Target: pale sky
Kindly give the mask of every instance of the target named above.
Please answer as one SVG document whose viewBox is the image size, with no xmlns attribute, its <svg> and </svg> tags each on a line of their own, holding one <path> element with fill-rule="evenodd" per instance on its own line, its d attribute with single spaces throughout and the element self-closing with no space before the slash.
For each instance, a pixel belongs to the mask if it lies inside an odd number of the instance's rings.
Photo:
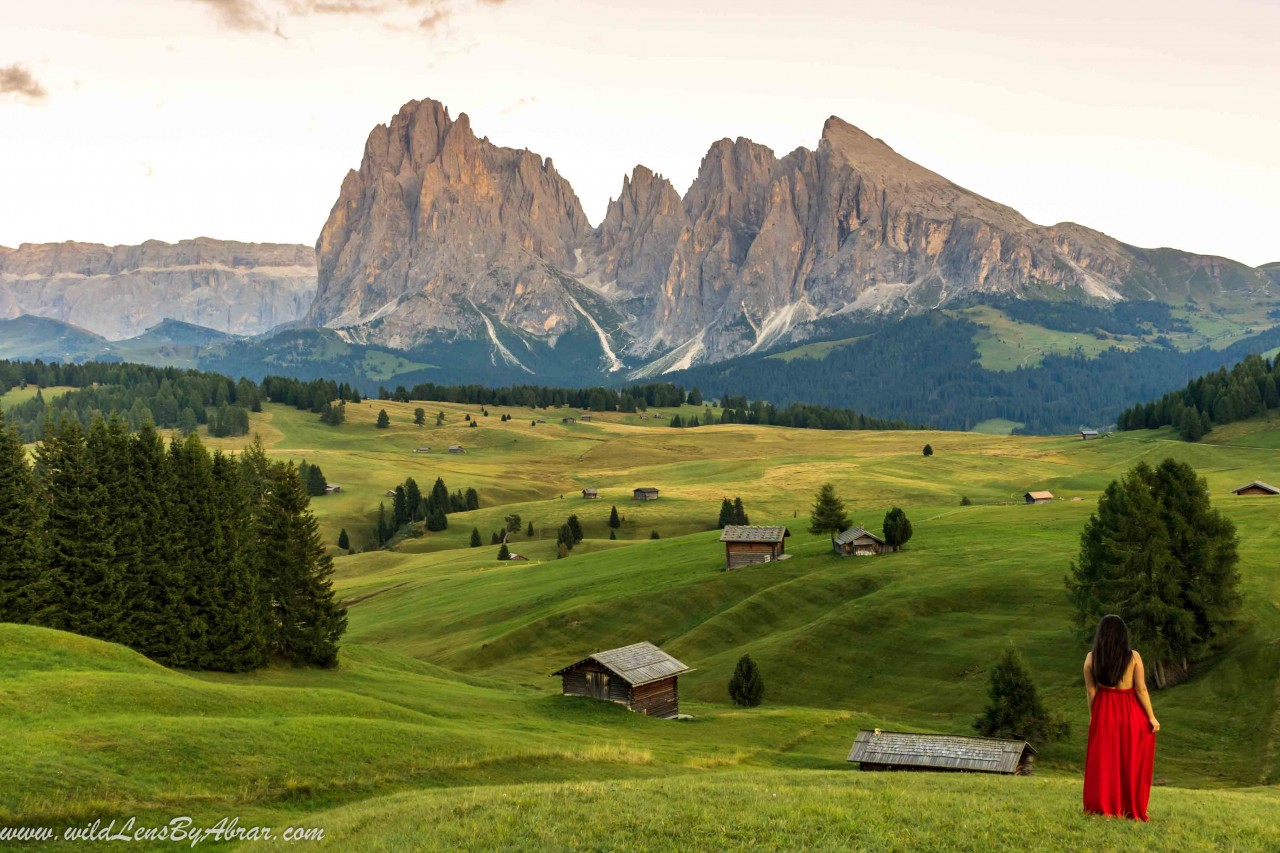
<svg viewBox="0 0 1280 853">
<path fill-rule="evenodd" d="M 1035 222 L 1077 221 L 1139 246 L 1170 246 L 1259 264 L 1280 258 L 1280 0 L 788 0 L 44 0 L 0 3 L 0 245 L 72 239 L 113 244 L 195 237 L 314 243 L 347 170 L 358 165 L 367 133 L 410 99 L 433 97 L 470 116 L 476 133 L 553 158 L 595 223 L 635 163 L 647 164 L 685 192 L 711 142 L 743 135 L 782 153 L 816 145 L 825 117 L 835 114 L 890 143 L 899 152 L 970 189 L 1016 208 Z"/>
</svg>

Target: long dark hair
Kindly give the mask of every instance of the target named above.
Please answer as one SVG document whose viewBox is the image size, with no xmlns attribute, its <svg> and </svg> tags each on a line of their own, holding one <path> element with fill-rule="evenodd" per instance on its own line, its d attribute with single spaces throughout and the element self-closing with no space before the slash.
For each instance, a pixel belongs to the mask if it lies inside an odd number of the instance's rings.
<svg viewBox="0 0 1280 853">
<path fill-rule="evenodd" d="M 1112 688 L 1118 684 L 1128 667 L 1132 654 L 1129 642 L 1129 634 L 1126 624 L 1118 615 L 1104 615 L 1099 622 L 1093 643 L 1091 665 L 1094 678 L 1098 684 Z"/>
</svg>

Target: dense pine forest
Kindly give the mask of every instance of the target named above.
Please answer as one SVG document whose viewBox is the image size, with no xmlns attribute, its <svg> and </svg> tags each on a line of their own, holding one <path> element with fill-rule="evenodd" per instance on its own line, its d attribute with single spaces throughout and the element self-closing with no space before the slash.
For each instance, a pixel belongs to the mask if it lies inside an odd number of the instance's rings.
<svg viewBox="0 0 1280 853">
<path fill-rule="evenodd" d="M 132 434 L 124 418 L 94 418 L 86 431 L 74 417 L 51 423 L 30 466 L 20 435 L 0 418 L 0 574 L 0 620 L 47 626 L 129 646 L 166 666 L 236 672 L 262 667 L 274 656 L 301 665 L 333 666 L 347 619 L 331 588 L 332 563 L 322 543 L 304 482 L 292 465 L 269 461 L 257 442 L 238 456 L 207 451 L 195 434 L 165 443 L 148 421 Z"/>
<path fill-rule="evenodd" d="M 1185 388 L 1165 395 L 1154 401 L 1136 405 L 1122 412 L 1117 421 L 1120 430 L 1154 429 L 1166 426 L 1175 426 L 1184 440 L 1197 441 L 1214 426 L 1251 418 L 1280 408 L 1280 358 L 1273 361 L 1257 355 L 1249 355 L 1229 371 L 1223 368 L 1189 382 Z"/>
</svg>

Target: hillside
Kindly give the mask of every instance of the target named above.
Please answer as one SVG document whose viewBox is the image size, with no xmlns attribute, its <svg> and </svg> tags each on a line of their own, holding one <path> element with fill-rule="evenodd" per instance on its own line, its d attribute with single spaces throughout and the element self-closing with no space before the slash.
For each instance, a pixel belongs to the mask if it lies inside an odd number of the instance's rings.
<svg viewBox="0 0 1280 853">
<path fill-rule="evenodd" d="M 1095 442 L 955 433 L 826 433 L 734 425 L 678 431 L 630 415 L 595 413 L 594 423 L 560 424 L 569 412 L 420 404 L 446 416 L 444 427 L 411 425 L 413 405 L 375 401 L 349 408 L 347 424 L 329 428 L 307 413 L 271 405 L 254 422 L 273 454 L 317 463 L 342 492 L 313 502 L 329 542 L 345 527 L 363 549 L 384 491 L 407 476 L 480 491 L 482 509 L 450 516 L 449 530 L 404 540 L 394 549 L 337 556 L 337 588 L 350 607 L 351 625 L 336 672 L 274 668 L 245 676 L 168 672 L 123 649 L 41 629 L 0 625 L 0 729 L 18 760 L 0 770 L 0 816 L 5 822 L 80 821 L 104 814 L 240 816 L 243 824 L 326 826 L 332 846 L 468 846 L 535 849 L 565 834 L 583 848 L 595 843 L 574 833 L 582 808 L 617 801 L 603 826 L 613 832 L 663 830 L 663 841 L 633 847 L 742 846 L 749 838 L 810 839 L 811 847 L 862 841 L 894 850 L 968 837 L 1019 848 L 1078 849 L 1087 837 L 1144 849 L 1275 846 L 1280 804 L 1272 787 L 1280 777 L 1280 628 L 1276 506 L 1228 496 L 1242 481 L 1280 478 L 1268 423 L 1235 441 L 1184 445 L 1163 432 L 1130 433 Z M 1077 813 L 1086 710 L 1062 579 L 1101 488 L 1134 460 L 1185 458 L 1207 477 L 1216 503 L 1240 528 L 1245 614 L 1240 634 L 1185 685 L 1153 696 L 1163 721 L 1150 828 L 1086 820 Z M 1072 738 L 1043 750 L 1034 779 L 858 774 L 843 761 L 858 727 L 966 732 L 984 702 L 985 668 L 1010 640 L 1024 652 L 1050 708 L 1072 720 Z M 685 724 L 646 719 L 606 705 L 559 697 L 550 672 L 585 652 L 650 639 L 696 669 L 680 681 Z M 804 527 L 811 494 L 826 479 L 834 480 L 857 521 L 875 528 L 888 506 L 904 506 L 917 530 L 906 552 L 865 560 L 838 560 Z M 788 524 L 791 559 L 728 574 L 712 523 L 722 496 L 742 496 L 753 522 Z M 766 704 L 750 711 L 729 706 L 724 685 L 739 654 L 759 660 L 766 683 Z M 526 563 L 497 563 L 494 547 L 466 548 L 473 526 L 487 538 L 514 511 L 537 532 L 511 538 Z M 566 560 L 554 560 L 554 530 L 571 511 L 580 515 L 588 538 Z M 1031 508 L 1017 501 L 1031 487 L 1052 489 L 1059 501 Z M 661 487 L 661 500 L 640 505 L 627 499 L 639 484 Z M 609 506 L 626 516 L 617 541 L 607 540 Z M 411 452 L 459 442 L 466 455 Z M 372 427 L 381 407 L 392 417 L 390 430 Z M 578 497 L 586 485 L 601 489 L 599 502 Z"/>
</svg>

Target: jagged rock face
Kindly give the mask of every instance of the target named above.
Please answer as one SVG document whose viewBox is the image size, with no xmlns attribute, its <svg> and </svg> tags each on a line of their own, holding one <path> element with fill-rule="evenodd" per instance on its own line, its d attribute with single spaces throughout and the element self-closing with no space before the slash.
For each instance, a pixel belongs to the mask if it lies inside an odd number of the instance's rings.
<svg viewBox="0 0 1280 853">
<path fill-rule="evenodd" d="M 313 249 L 302 245 L 242 243 L 201 238 L 172 244 L 152 240 L 137 246 L 106 246 L 86 243 L 24 244 L 15 250 L 0 251 L 0 317 L 12 318 L 24 314 L 61 320 L 114 340 L 132 337 L 169 318 L 237 335 L 258 334 L 303 317 L 313 297 L 316 284 Z"/>
<path fill-rule="evenodd" d="M 559 334 L 589 324 L 604 334 L 591 312 L 604 303 L 621 323 L 631 367 L 649 358 L 657 370 L 728 357 L 776 343 L 806 321 L 843 313 L 907 314 L 980 293 L 1083 299 L 1160 299 L 1179 303 L 1223 291 L 1275 294 L 1275 285 L 1265 273 L 1223 259 L 1136 249 L 1076 224 L 1038 227 L 1010 208 L 981 197 L 902 157 L 885 144 L 837 118 L 828 119 L 816 150 L 799 149 L 779 159 L 770 149 L 745 139 L 716 141 L 683 199 L 668 180 L 638 165 L 596 229 L 589 229 L 573 191 L 546 160 L 476 139 L 464 115 L 452 122 L 442 104 L 412 102 L 370 135 L 360 170 L 349 174 L 318 243 L 319 291 L 309 319 L 382 344 L 408 346 L 440 333 L 494 338 L 495 324 L 553 344 Z"/>
<path fill-rule="evenodd" d="M 380 125 L 370 134 L 359 171 L 350 172 L 316 246 L 320 285 L 310 316 L 313 323 L 337 327 L 368 327 L 373 340 L 393 346 L 410 346 L 434 330 L 482 336 L 493 321 L 538 336 L 556 336 L 581 322 L 561 272 L 572 269 L 588 224 L 575 193 L 550 162 L 530 152 L 498 147 L 473 135 L 465 113 L 453 121 L 441 103 L 425 101 L 406 104 L 388 126 Z"/>
</svg>

